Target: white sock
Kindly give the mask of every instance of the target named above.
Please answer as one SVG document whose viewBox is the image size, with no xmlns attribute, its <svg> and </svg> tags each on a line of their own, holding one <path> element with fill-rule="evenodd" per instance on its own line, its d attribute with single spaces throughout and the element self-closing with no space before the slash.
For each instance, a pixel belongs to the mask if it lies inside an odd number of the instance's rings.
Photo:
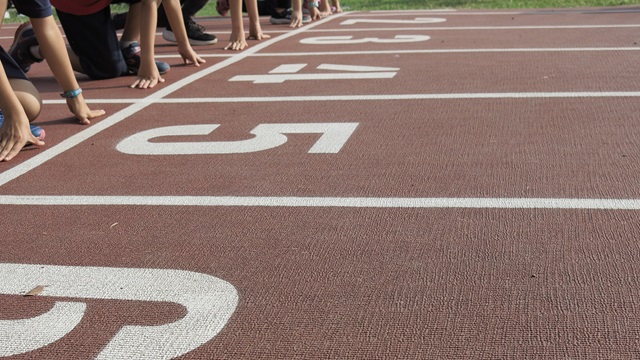
<svg viewBox="0 0 640 360">
<path fill-rule="evenodd" d="M 36 59 L 40 61 L 41 60 L 43 60 L 43 58 L 40 54 L 40 46 L 38 45 L 33 45 L 35 46 L 31 46 L 29 50 L 32 56 Z"/>
</svg>

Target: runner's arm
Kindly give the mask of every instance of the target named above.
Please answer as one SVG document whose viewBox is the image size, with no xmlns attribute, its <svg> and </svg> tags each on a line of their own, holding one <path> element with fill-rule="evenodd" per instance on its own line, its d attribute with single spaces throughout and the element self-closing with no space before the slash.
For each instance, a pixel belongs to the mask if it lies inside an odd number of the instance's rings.
<svg viewBox="0 0 640 360">
<path fill-rule="evenodd" d="M 181 6 L 179 0 L 164 0 L 162 3 L 170 25 L 172 30 L 175 34 L 178 45 L 178 51 L 183 59 L 185 64 L 191 63 L 196 66 L 206 62 L 204 59 L 200 58 L 190 45 L 186 31 L 184 19 L 183 20 Z"/>
<path fill-rule="evenodd" d="M 64 92 L 80 89 L 73 71 L 62 35 L 52 15 L 44 18 L 31 18 L 31 22 L 39 44 L 41 53 L 46 60 L 56 80 Z M 82 94 L 73 98 L 67 99 L 67 104 L 70 110 L 82 124 L 89 124 L 91 119 L 105 114 L 105 110 L 91 110 L 86 103 Z"/>
</svg>

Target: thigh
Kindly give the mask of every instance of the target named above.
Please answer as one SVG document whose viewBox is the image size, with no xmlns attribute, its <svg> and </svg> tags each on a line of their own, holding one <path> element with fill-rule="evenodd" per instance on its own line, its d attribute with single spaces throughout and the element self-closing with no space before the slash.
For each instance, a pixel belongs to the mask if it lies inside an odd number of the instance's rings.
<svg viewBox="0 0 640 360">
<path fill-rule="evenodd" d="M 127 67 L 120 48 L 115 28 L 111 19 L 110 8 L 106 7 L 102 11 L 87 15 L 74 15 L 57 10 L 59 19 L 72 50 L 78 57 L 84 73 L 93 79 L 101 79 L 117 77 L 126 74 Z"/>
<path fill-rule="evenodd" d="M 0 46 L 0 62 L 1 62 L 8 79 L 13 90 L 24 109 L 29 121 L 33 121 L 39 114 L 41 110 L 42 101 L 39 92 L 35 87 L 28 79 L 26 75 L 4 49 Z"/>
<path fill-rule="evenodd" d="M 24 110 L 26 115 L 30 122 L 34 121 L 38 116 L 42 108 L 42 100 L 40 94 L 33 84 L 29 80 L 13 78 L 10 78 L 9 81 L 14 92 Z"/>
</svg>

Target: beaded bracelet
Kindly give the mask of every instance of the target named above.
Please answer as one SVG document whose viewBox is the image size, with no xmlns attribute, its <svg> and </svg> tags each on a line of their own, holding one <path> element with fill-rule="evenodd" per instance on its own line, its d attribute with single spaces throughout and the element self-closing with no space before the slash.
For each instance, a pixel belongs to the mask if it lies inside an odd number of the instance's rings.
<svg viewBox="0 0 640 360">
<path fill-rule="evenodd" d="M 80 88 L 73 90 L 64 92 L 60 94 L 61 97 L 69 99 L 74 98 L 78 96 L 82 93 L 82 89 Z"/>
</svg>

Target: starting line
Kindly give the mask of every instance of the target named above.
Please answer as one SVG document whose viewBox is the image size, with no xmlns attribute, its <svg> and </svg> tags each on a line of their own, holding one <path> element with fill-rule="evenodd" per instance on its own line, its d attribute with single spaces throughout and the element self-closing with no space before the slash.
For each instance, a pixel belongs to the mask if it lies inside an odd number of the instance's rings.
<svg viewBox="0 0 640 360">
<path fill-rule="evenodd" d="M 640 199 L 593 199 L 549 198 L 384 198 L 362 197 L 262 197 L 240 196 L 71 196 L 5 195 L 0 197 L 0 205 L 53 206 L 105 206 L 109 205 L 168 206 L 234 207 L 329 207 L 352 208 L 464 208 L 495 209 L 567 209 L 590 210 L 640 210 Z"/>
<path fill-rule="evenodd" d="M 222 97 L 200 98 L 164 98 L 160 100 L 152 99 L 91 99 L 85 101 L 88 103 L 104 104 L 151 103 L 205 103 L 276 102 L 315 102 L 338 101 L 383 101 L 406 100 L 445 100 L 468 99 L 505 99 L 509 98 L 518 99 L 545 98 L 598 98 L 621 97 L 640 97 L 640 91 L 613 91 L 609 92 L 531 92 L 509 93 L 453 93 L 431 94 L 397 94 L 367 95 L 329 95 L 320 97 L 316 96 L 284 96 L 262 97 Z M 65 100 L 44 100 L 43 104 L 66 104 Z"/>
</svg>

